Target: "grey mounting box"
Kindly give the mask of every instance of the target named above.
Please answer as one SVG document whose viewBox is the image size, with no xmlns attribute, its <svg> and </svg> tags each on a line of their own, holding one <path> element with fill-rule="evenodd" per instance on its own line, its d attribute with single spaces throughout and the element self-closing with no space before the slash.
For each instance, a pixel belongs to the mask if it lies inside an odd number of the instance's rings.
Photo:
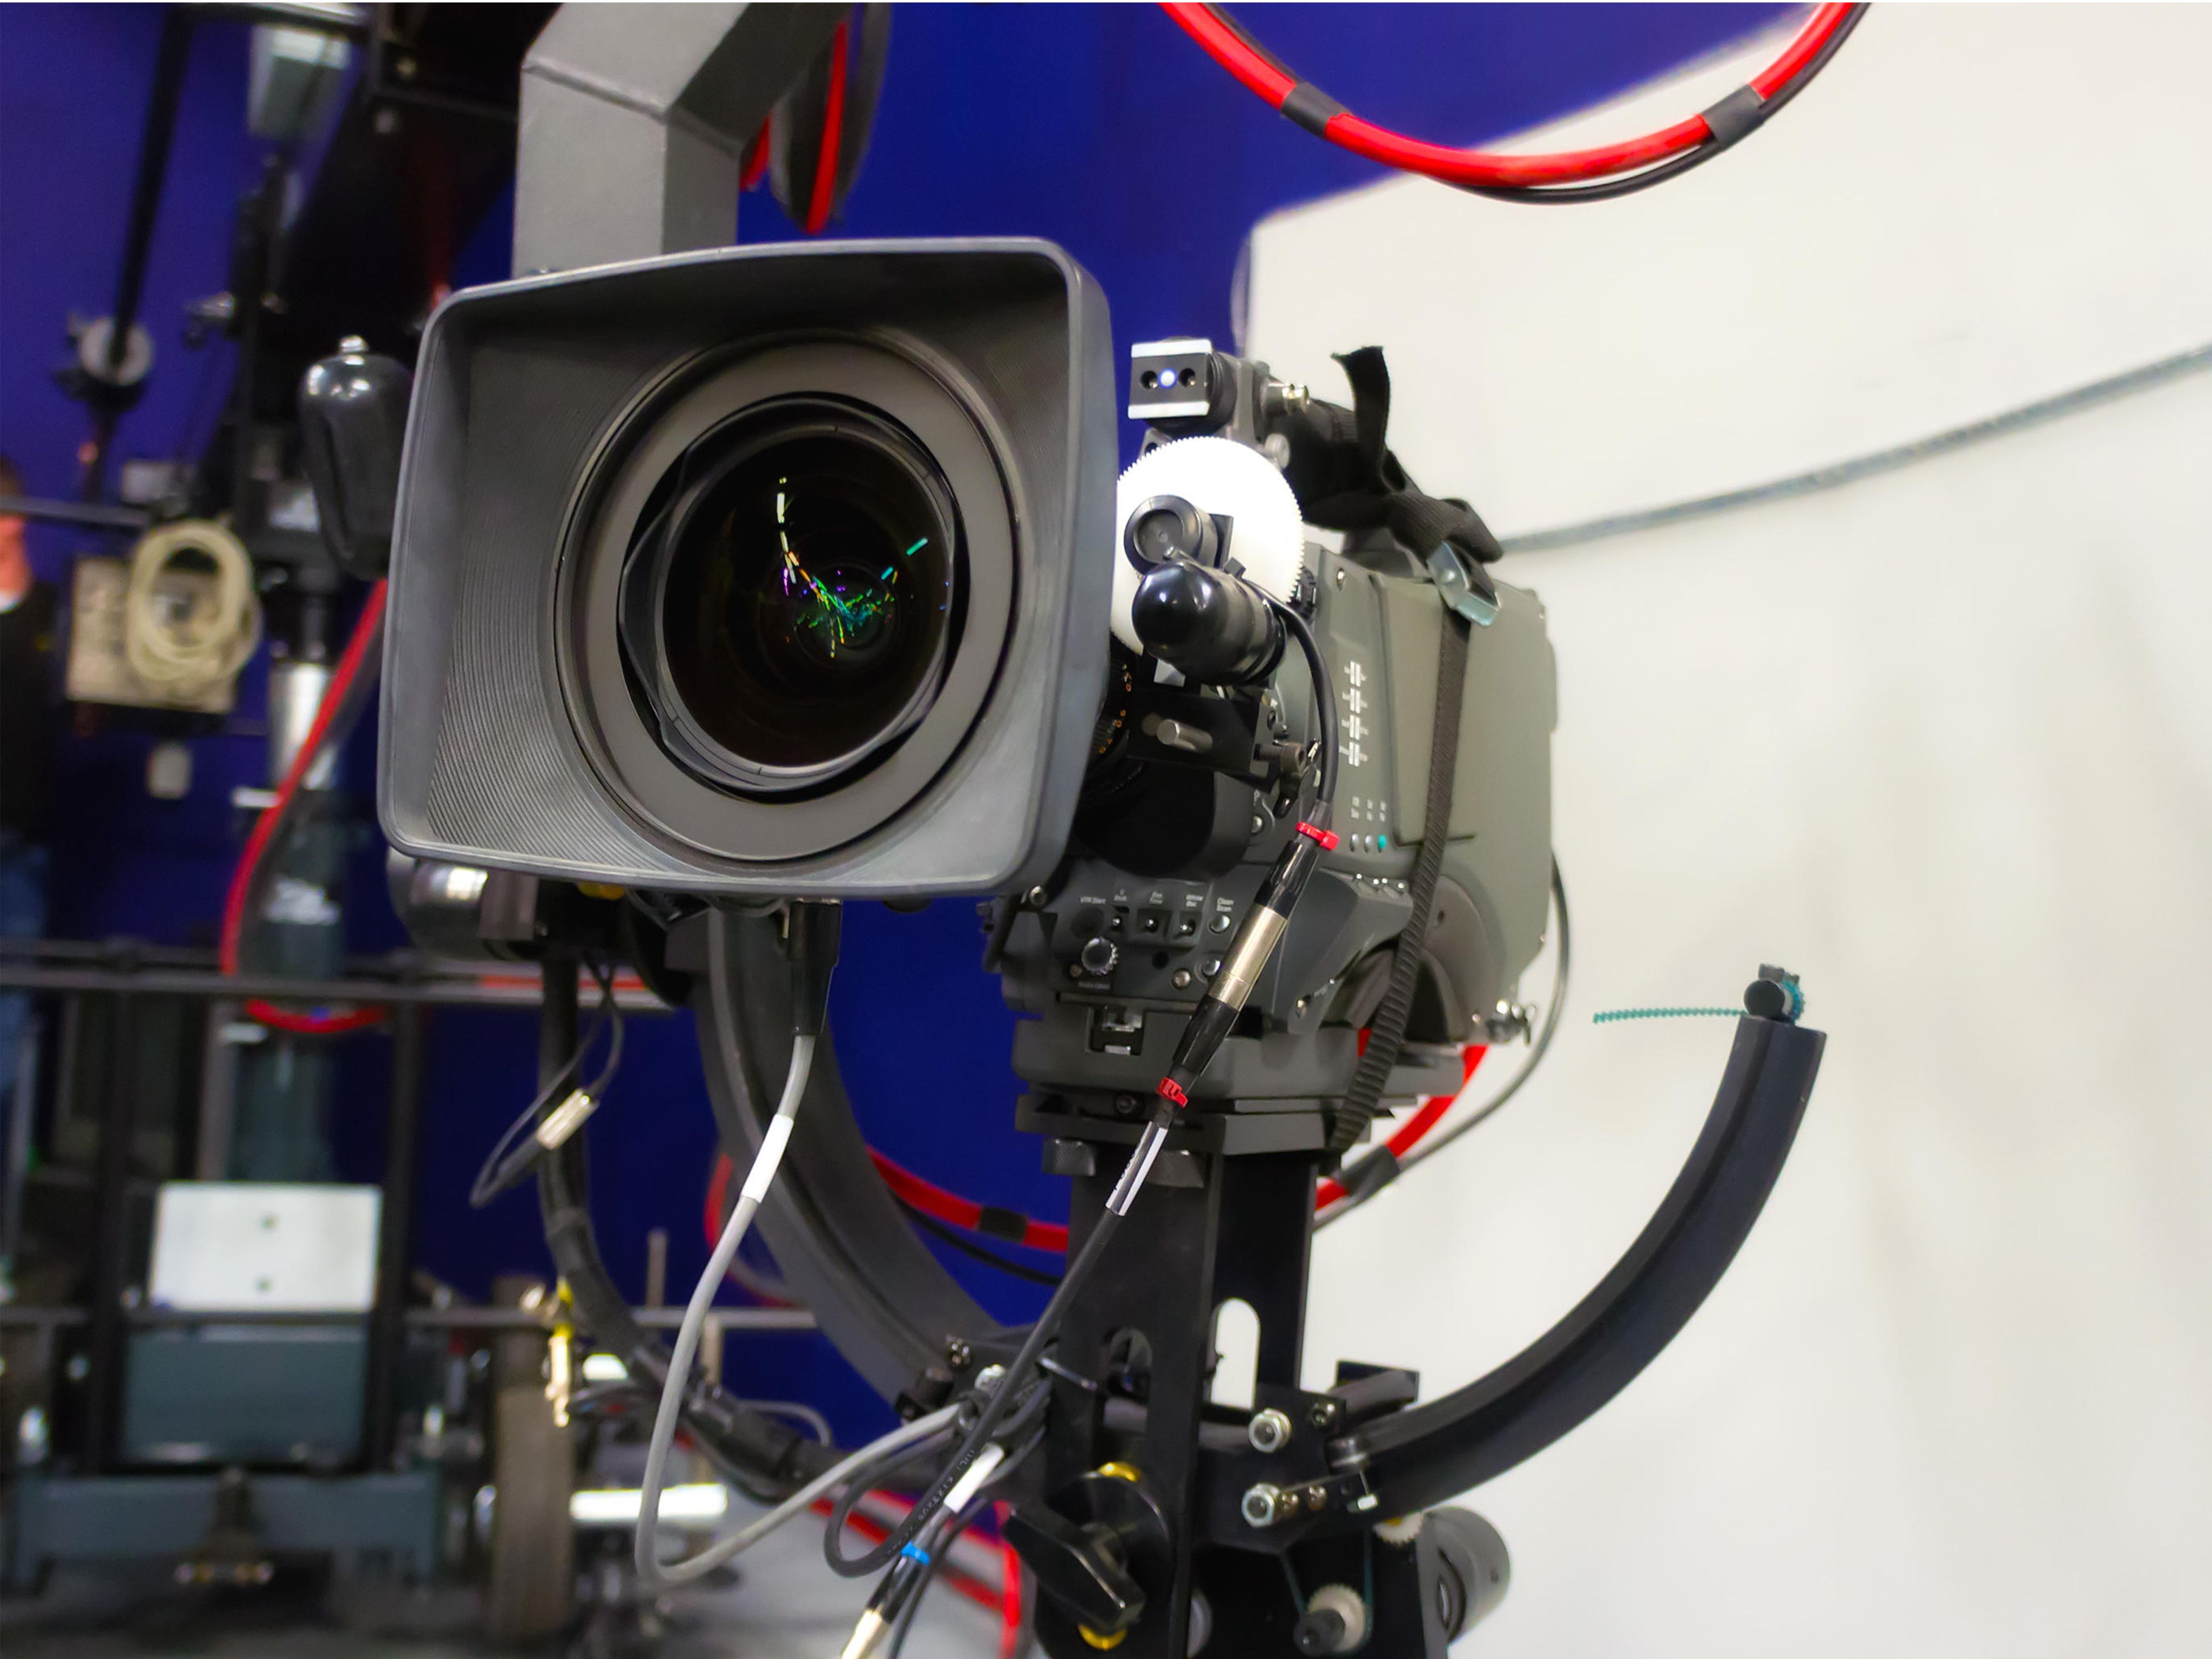
<svg viewBox="0 0 2212 1659">
<path fill-rule="evenodd" d="M 835 897 L 1006 890 L 1035 879 L 1059 857 L 1073 814 L 1105 674 L 1115 454 L 1115 382 L 1106 304 L 1093 278 L 1049 242 L 1006 238 L 720 249 L 470 289 L 441 306 L 425 332 L 410 414 L 393 542 L 380 752 L 380 816 L 394 846 L 419 856 L 651 889 Z M 692 777 L 646 735 L 614 643 L 614 570 L 672 432 L 693 432 L 765 399 L 804 392 L 839 396 L 887 410 L 935 454 L 957 497 L 977 599 L 935 708 L 893 756 L 855 782 L 795 804 L 749 800 Z"/>
</svg>

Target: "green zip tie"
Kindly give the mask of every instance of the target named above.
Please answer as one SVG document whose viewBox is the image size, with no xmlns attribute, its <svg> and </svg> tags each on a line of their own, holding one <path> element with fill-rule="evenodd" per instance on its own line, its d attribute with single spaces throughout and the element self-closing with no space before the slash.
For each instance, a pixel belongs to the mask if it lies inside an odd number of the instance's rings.
<svg viewBox="0 0 2212 1659">
<path fill-rule="evenodd" d="M 1743 1011 L 1737 1008 L 1704 1006 L 1632 1008 L 1598 1012 L 1592 1017 L 1595 1024 L 1630 1020 L 1698 1017 L 1738 1018 Z"/>
</svg>

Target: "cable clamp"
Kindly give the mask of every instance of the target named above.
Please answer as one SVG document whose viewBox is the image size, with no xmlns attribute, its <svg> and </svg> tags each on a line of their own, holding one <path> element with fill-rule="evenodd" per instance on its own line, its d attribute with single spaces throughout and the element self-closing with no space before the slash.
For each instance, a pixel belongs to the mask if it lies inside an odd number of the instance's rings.
<svg viewBox="0 0 2212 1659">
<path fill-rule="evenodd" d="M 915 1543 L 908 1542 L 900 1551 L 902 1558 L 910 1560 L 925 1568 L 928 1566 L 931 1558 L 928 1553 Z"/>
<path fill-rule="evenodd" d="M 1340 837 L 1335 834 L 1304 820 L 1297 824 L 1297 832 L 1316 841 L 1324 851 L 1334 851 L 1339 845 Z"/>
<path fill-rule="evenodd" d="M 1157 1086 L 1156 1091 L 1158 1095 L 1169 1100 L 1179 1108 L 1187 1106 L 1189 1101 L 1186 1091 L 1170 1078 L 1164 1077 Z"/>
</svg>

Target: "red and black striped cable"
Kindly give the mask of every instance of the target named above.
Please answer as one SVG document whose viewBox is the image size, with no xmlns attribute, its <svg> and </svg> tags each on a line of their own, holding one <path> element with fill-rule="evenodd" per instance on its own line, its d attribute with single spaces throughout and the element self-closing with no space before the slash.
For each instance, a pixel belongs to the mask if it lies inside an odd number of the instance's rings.
<svg viewBox="0 0 2212 1659">
<path fill-rule="evenodd" d="M 915 1216 L 964 1233 L 971 1233 L 1050 1254 L 1065 1254 L 1069 1241 L 1066 1225 L 1038 1220 L 1010 1208 L 982 1204 L 933 1183 L 871 1147 L 868 1155 L 893 1196 Z M 1394 1158 L 1402 1158 L 1427 1136 L 1459 1097 L 1455 1095 L 1436 1095 L 1426 1101 L 1389 1136 L 1384 1145 Z M 732 1167 L 726 1153 L 719 1158 L 709 1184 L 705 1214 L 706 1234 L 711 1243 L 721 1231 Z M 1316 1186 L 1316 1208 L 1322 1211 L 1346 1197 L 1346 1188 L 1334 1179 L 1324 1179 Z M 1463 1082 L 1471 1079 L 1487 1049 L 1473 1044 L 1463 1050 Z M 1020 1265 L 987 1256 L 994 1265 L 1013 1270 Z"/>
<path fill-rule="evenodd" d="M 1475 193 L 1521 202 L 1587 201 L 1627 194 L 1679 175 L 1739 143 L 1794 98 L 1826 64 L 1868 9 L 1864 4 L 1820 4 L 1781 54 L 1748 82 L 1705 111 L 1637 138 L 1581 150 L 1536 155 L 1515 155 L 1467 150 L 1414 139 L 1360 118 L 1273 56 L 1218 5 L 1167 0 L 1163 8 L 1216 62 L 1288 119 L 1352 154 Z"/>
</svg>

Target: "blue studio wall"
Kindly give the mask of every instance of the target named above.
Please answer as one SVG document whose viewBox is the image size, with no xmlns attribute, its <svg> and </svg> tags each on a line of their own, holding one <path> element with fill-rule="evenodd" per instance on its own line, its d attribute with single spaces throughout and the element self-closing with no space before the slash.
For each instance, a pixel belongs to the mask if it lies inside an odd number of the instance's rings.
<svg viewBox="0 0 2212 1659">
<path fill-rule="evenodd" d="M 1117 343 L 1182 332 L 1232 339 L 1232 295 L 1246 233 L 1267 211 L 1371 181 L 1379 170 L 1290 126 L 1227 77 L 1151 6 L 902 7 L 869 156 L 838 234 L 858 235 L 1030 234 L 1060 240 L 1101 280 L 1112 303 Z M 38 494 L 70 494 L 87 418 L 52 385 L 65 316 L 108 309 L 159 22 L 157 7 L 0 7 L 0 441 Z M 1478 143 L 1598 101 L 1771 23 L 1784 6 L 1400 6 L 1248 7 L 1239 14 L 1276 52 L 1364 115 L 1442 141 Z M 1057 1218 L 1065 1212 L 1065 1185 L 1042 1174 L 1034 1145 L 1012 1130 L 1011 1018 L 976 964 L 981 939 L 971 905 L 944 901 L 915 915 L 854 906 L 832 1002 L 840 1062 L 871 1139 L 909 1168 L 971 1194 Z M 185 800 L 156 803 L 142 788 L 147 735 L 118 727 L 71 740 L 66 762 L 70 823 L 57 857 L 57 932 L 209 942 L 241 835 L 228 793 L 263 772 L 258 664 L 225 733 L 196 740 L 196 781 Z M 191 357 L 178 340 L 184 302 L 223 287 L 231 213 L 258 167 L 244 128 L 246 35 L 242 25 L 210 21 L 198 31 L 144 304 L 160 356 L 148 396 L 120 426 L 118 457 L 182 456 L 205 441 L 228 376 L 228 346 Z M 610 1107 L 593 1121 L 594 1202 L 610 1265 L 629 1293 L 641 1295 L 647 1230 L 665 1226 L 677 1294 L 704 1263 L 703 1200 L 714 1151 L 687 1016 L 638 1024 Z M 465 1197 L 478 1158 L 525 1097 L 534 1062 L 526 1015 L 446 1012 L 432 1022 L 420 1261 L 428 1271 L 475 1293 L 498 1271 L 547 1267 L 526 1196 L 471 1212 Z M 729 1378 L 740 1391 L 810 1396 L 850 1436 L 885 1421 L 884 1409 L 818 1339 L 777 1336 L 732 1346 Z M 384 1043 L 352 1038 L 338 1147 L 348 1175 L 375 1178 Z M 505 276 L 512 198 L 477 229 L 455 266 L 457 285 Z M 388 946 L 398 935 L 365 846 L 350 921 L 361 949 Z M 1042 1291 L 948 1256 L 985 1304 L 1012 1320 L 1032 1313 Z M 743 240 L 794 240 L 799 234 L 763 193 L 740 208 Z M 365 802 L 374 791 L 370 733 L 349 745 L 343 784 Z M 76 540 L 41 526 L 33 547 L 43 571 L 60 574 Z M 1418 253 L 1377 246 L 1377 262 Z"/>
</svg>

